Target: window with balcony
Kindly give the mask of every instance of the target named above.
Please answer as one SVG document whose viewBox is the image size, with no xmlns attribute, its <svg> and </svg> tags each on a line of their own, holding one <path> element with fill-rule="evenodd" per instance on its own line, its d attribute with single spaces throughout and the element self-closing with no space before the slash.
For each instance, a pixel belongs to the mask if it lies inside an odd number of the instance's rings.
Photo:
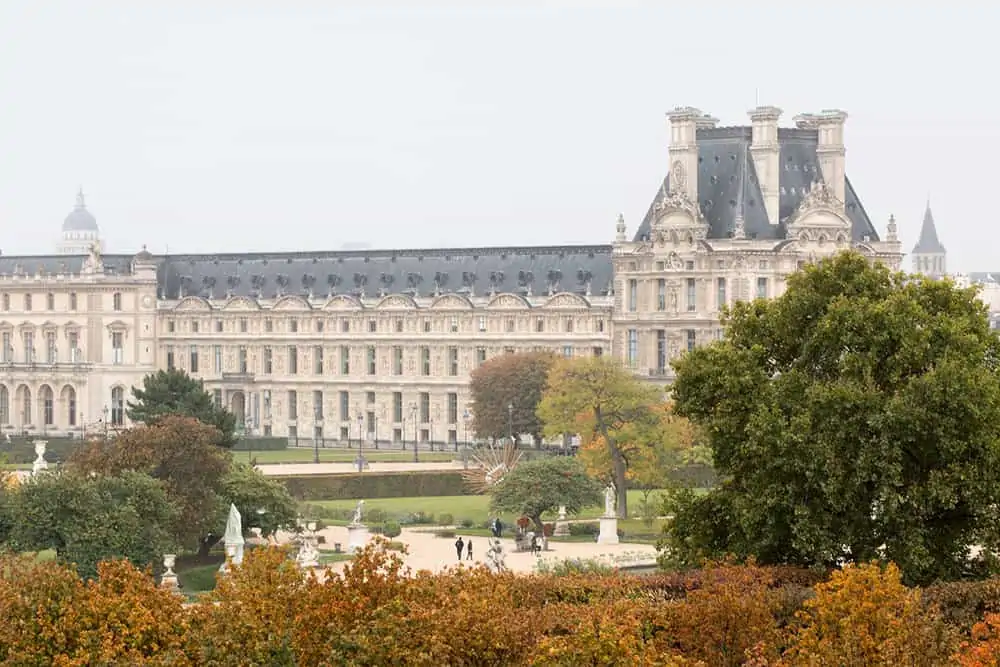
<svg viewBox="0 0 1000 667">
<path fill-rule="evenodd" d="M 114 365 L 122 365 L 124 362 L 124 332 L 116 331 L 112 333 L 112 360 Z"/>
<path fill-rule="evenodd" d="M 350 351 L 349 346 L 340 346 L 340 369 L 342 375 L 350 375 Z"/>
<path fill-rule="evenodd" d="M 322 346 L 314 346 L 313 351 L 313 372 L 317 375 L 322 375 L 324 371 L 324 350 Z"/>
<path fill-rule="evenodd" d="M 287 350 L 288 366 L 287 370 L 289 374 L 294 375 L 298 373 L 298 361 L 297 346 L 289 346 Z"/>
<path fill-rule="evenodd" d="M 52 293 L 48 293 L 46 297 L 46 304 L 47 310 L 51 311 L 55 310 L 55 295 Z"/>
<path fill-rule="evenodd" d="M 262 353 L 262 373 L 265 375 L 271 375 L 273 371 L 273 352 L 271 346 L 264 346 Z"/>
<path fill-rule="evenodd" d="M 393 360 L 393 375 L 403 375 L 403 350 L 401 346 L 394 346 L 392 350 Z"/>
<path fill-rule="evenodd" d="M 403 420 L 403 397 L 402 392 L 393 392 L 393 423 L 401 423 Z"/>
<path fill-rule="evenodd" d="M 321 421 L 324 419 L 323 402 L 323 392 L 320 390 L 315 390 L 313 393 L 314 421 Z"/>
<path fill-rule="evenodd" d="M 368 346 L 366 351 L 367 363 L 367 374 L 371 376 L 376 375 L 377 369 L 377 355 L 375 346 Z"/>
<path fill-rule="evenodd" d="M 626 296 L 627 300 L 627 308 L 629 312 L 637 312 L 637 296 L 638 288 L 636 279 L 629 279 L 627 282 L 627 292 Z"/>
<path fill-rule="evenodd" d="M 722 309 L 727 303 L 727 282 L 726 278 L 720 278 L 722 277 L 716 279 L 716 303 L 717 309 Z"/>
<path fill-rule="evenodd" d="M 696 311 L 697 307 L 696 280 L 693 277 L 686 279 L 686 304 L 688 313 Z"/>
<path fill-rule="evenodd" d="M 119 312 L 122 310 L 122 294 L 118 292 L 114 292 L 112 296 L 112 305 L 114 311 Z"/>
<path fill-rule="evenodd" d="M 457 376 L 459 370 L 458 351 L 458 347 L 448 347 L 448 358 L 449 376 Z"/>
<path fill-rule="evenodd" d="M 238 351 L 238 372 L 241 374 L 248 374 L 248 361 L 247 346 L 239 346 Z"/>
<path fill-rule="evenodd" d="M 429 423 L 430 419 L 430 395 L 426 392 L 421 392 L 419 395 L 419 413 L 420 423 Z"/>
<path fill-rule="evenodd" d="M 339 415 L 340 421 L 350 421 L 349 391 L 347 391 L 339 391 Z"/>
<path fill-rule="evenodd" d="M 458 393 L 447 393 L 447 416 L 448 424 L 457 424 L 459 420 L 458 411 Z"/>
<path fill-rule="evenodd" d="M 666 279 L 657 279 L 657 310 L 662 311 L 666 310 L 667 295 L 666 288 Z"/>
<path fill-rule="evenodd" d="M 297 390 L 290 390 L 287 395 L 288 405 L 288 419 L 292 421 L 297 420 Z"/>
<path fill-rule="evenodd" d="M 421 371 L 421 376 L 429 376 L 431 373 L 430 350 L 428 347 L 420 347 Z"/>
<path fill-rule="evenodd" d="M 627 332 L 627 348 L 626 352 L 627 356 L 627 364 L 631 367 L 635 367 L 638 361 L 638 331 L 635 329 L 629 329 Z"/>
<path fill-rule="evenodd" d="M 192 374 L 199 372 L 199 366 L 198 349 L 196 345 L 191 345 L 189 350 L 190 362 L 190 369 L 189 369 Z"/>
</svg>

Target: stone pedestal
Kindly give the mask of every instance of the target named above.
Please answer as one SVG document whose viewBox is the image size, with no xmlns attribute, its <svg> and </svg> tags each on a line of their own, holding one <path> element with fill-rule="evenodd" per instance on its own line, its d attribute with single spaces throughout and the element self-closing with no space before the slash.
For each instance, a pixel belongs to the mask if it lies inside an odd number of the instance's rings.
<svg viewBox="0 0 1000 667">
<path fill-rule="evenodd" d="M 553 536 L 567 536 L 570 534 L 569 527 L 569 523 L 565 521 L 557 521 L 554 529 Z"/>
<path fill-rule="evenodd" d="M 179 591 L 179 585 L 178 578 L 173 569 L 177 555 L 171 554 L 166 554 L 163 561 L 164 567 L 164 571 L 162 575 L 160 584 L 161 588 L 174 592 Z"/>
<path fill-rule="evenodd" d="M 619 544 L 619 540 L 617 532 L 617 517 L 600 517 L 600 532 L 598 538 L 598 544 L 603 544 L 610 545 Z"/>
<path fill-rule="evenodd" d="M 44 456 L 47 448 L 47 441 L 41 440 L 37 440 L 34 444 L 34 449 L 37 457 L 33 463 L 32 470 L 33 475 L 37 475 L 48 468 L 47 462 Z"/>
<path fill-rule="evenodd" d="M 348 525 L 348 542 L 347 553 L 353 553 L 361 549 L 366 546 L 369 540 L 369 531 L 367 526 L 363 525 Z"/>
</svg>

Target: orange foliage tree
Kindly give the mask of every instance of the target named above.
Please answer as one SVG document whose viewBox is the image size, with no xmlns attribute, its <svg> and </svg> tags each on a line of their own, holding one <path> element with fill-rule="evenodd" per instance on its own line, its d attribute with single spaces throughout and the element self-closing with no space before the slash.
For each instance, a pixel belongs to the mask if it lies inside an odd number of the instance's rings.
<svg viewBox="0 0 1000 667">
<path fill-rule="evenodd" d="M 540 444 L 543 427 L 536 410 L 546 384 L 548 374 L 557 357 L 552 352 L 527 352 L 516 354 L 504 354 L 488 360 L 472 372 L 470 380 L 470 391 L 473 405 L 472 418 L 473 430 L 477 437 L 493 440 L 503 440 L 510 433 L 516 440 L 521 433 L 533 435 L 536 444 Z"/>
<path fill-rule="evenodd" d="M 960 649 L 953 657 L 954 663 L 960 667 L 993 667 L 1000 664 L 1000 614 L 987 614 L 982 622 L 976 623 L 972 628 L 970 640 L 962 643 Z"/>
</svg>

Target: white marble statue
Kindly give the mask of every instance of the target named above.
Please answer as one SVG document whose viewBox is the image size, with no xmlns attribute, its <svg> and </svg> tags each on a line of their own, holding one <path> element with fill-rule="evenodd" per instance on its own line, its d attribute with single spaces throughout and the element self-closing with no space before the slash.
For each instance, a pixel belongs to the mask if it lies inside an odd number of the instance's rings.
<svg viewBox="0 0 1000 667">
<path fill-rule="evenodd" d="M 243 536 L 241 515 L 235 505 L 231 504 L 225 532 L 224 543 L 225 550 L 227 557 L 227 563 L 224 563 L 222 569 L 225 570 L 227 564 L 238 565 L 242 564 L 245 540 Z"/>
<path fill-rule="evenodd" d="M 310 522 L 301 527 L 303 528 L 297 537 L 299 548 L 295 558 L 297 564 L 302 568 L 316 568 L 319 564 L 319 560 L 318 539 L 316 535 L 316 522 Z"/>
<path fill-rule="evenodd" d="M 491 542 L 486 554 L 488 568 L 495 573 L 499 573 L 507 569 L 505 562 L 505 553 L 500 539 L 494 538 Z"/>
<path fill-rule="evenodd" d="M 613 484 L 609 484 L 605 491 L 605 516 L 610 517 L 617 516 L 617 501 L 615 488 Z"/>
<path fill-rule="evenodd" d="M 36 460 L 33 462 L 32 469 L 33 474 L 36 474 L 47 469 L 48 465 L 44 455 L 47 447 L 47 441 L 43 440 L 36 440 L 34 443 L 34 450 L 36 454 Z"/>
<path fill-rule="evenodd" d="M 360 525 L 362 521 L 362 514 L 363 510 L 364 500 L 359 500 L 356 507 L 352 520 L 351 525 Z"/>
</svg>

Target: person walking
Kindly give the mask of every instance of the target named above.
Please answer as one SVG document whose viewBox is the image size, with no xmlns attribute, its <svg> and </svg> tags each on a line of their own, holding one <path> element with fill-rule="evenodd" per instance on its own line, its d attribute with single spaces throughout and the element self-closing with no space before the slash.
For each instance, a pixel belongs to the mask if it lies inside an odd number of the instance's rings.
<svg viewBox="0 0 1000 667">
<path fill-rule="evenodd" d="M 470 538 L 467 542 L 466 560 L 469 561 L 473 560 L 473 550 L 472 543 Z"/>
<path fill-rule="evenodd" d="M 464 548 L 464 543 L 463 539 L 459 536 L 455 544 L 457 555 L 458 561 L 461 562 Z"/>
</svg>

